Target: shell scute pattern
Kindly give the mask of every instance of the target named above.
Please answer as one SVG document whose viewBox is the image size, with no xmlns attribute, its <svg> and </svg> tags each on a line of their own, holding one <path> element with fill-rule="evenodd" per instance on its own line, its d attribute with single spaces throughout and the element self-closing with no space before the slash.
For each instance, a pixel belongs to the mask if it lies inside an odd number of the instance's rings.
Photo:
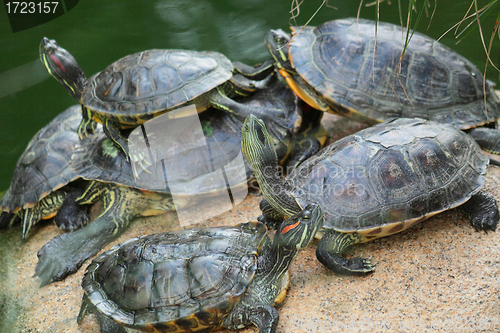
<svg viewBox="0 0 500 333">
<path fill-rule="evenodd" d="M 182 328 L 217 327 L 222 319 L 238 301 L 255 274 L 258 250 L 266 238 L 267 230 L 262 224 L 248 223 L 240 227 L 226 228 L 196 229 L 152 235 L 133 239 L 106 252 L 94 260 L 87 270 L 82 286 L 93 303 L 105 314 L 117 321 L 129 326 L 166 330 L 174 332 Z"/>
<path fill-rule="evenodd" d="M 489 85 L 483 86 L 483 75 L 472 63 L 449 48 L 422 34 L 414 32 L 401 60 L 404 45 L 400 37 L 407 33 L 398 26 L 387 23 L 379 23 L 376 34 L 374 21 L 351 18 L 331 21 L 315 27 L 307 27 L 297 33 L 302 28 L 294 27 L 295 35 L 290 47 L 290 60 L 296 70 L 305 81 L 321 94 L 327 103 L 337 108 L 337 112 L 344 113 L 364 121 L 381 121 L 396 117 L 419 117 L 452 124 L 458 128 L 466 129 L 489 123 L 499 118 L 498 99 L 493 95 Z M 486 108 L 484 93 L 486 93 Z"/>
<path fill-rule="evenodd" d="M 15 213 L 21 208 L 31 208 L 41 199 L 56 190 L 66 185 L 79 177 L 70 167 L 69 163 L 73 150 L 79 139 L 76 133 L 81 117 L 81 110 L 79 104 L 69 108 L 53 119 L 48 125 L 43 128 L 31 139 L 22 155 L 21 155 L 15 168 L 9 189 L 0 201 L 0 209 Z"/>
<path fill-rule="evenodd" d="M 82 97 L 82 103 L 91 109 L 106 114 L 112 118 L 117 117 L 123 120 L 128 116 L 138 117 L 143 121 L 142 116 L 150 117 L 157 111 L 167 110 L 183 104 L 205 93 L 230 79 L 232 75 L 232 63 L 221 54 L 214 52 L 201 52 L 178 50 L 150 50 L 133 54 L 124 57 L 89 79 L 89 88 L 84 90 Z"/>
<path fill-rule="evenodd" d="M 325 148 L 317 155 L 299 166 L 289 178 L 288 185 L 297 201 L 302 206 L 315 201 L 324 207 L 326 216 L 325 228 L 331 228 L 343 232 L 356 232 L 368 236 L 383 236 L 407 228 L 425 218 L 462 204 L 482 187 L 488 161 L 482 154 L 476 143 L 466 134 L 448 125 L 438 125 L 429 121 L 410 119 L 400 119 L 373 128 L 369 128 Z M 399 144 L 394 138 L 403 137 Z"/>
</svg>

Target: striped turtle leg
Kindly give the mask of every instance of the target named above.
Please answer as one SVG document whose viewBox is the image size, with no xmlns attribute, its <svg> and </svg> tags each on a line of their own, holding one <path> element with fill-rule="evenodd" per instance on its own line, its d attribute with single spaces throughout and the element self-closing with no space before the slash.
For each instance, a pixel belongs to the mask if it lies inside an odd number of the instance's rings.
<svg viewBox="0 0 500 333">
<path fill-rule="evenodd" d="M 16 221 L 19 218 L 18 215 L 13 213 L 3 211 L 0 215 L 0 228 L 6 228 L 12 226 Z"/>
<path fill-rule="evenodd" d="M 52 193 L 41 200 L 33 207 L 24 209 L 20 211 L 19 216 L 22 222 L 22 240 L 24 241 L 31 228 L 42 219 L 47 219 L 53 217 L 56 213 L 63 203 L 66 197 L 67 193 L 63 190 L 59 190 Z"/>
<path fill-rule="evenodd" d="M 104 119 L 103 122 L 103 130 L 107 137 L 111 139 L 116 146 L 124 152 L 127 157 L 128 159 L 129 157 L 129 139 L 122 135 L 120 131 L 114 122 L 108 119 Z"/>
<path fill-rule="evenodd" d="M 86 259 L 96 254 L 100 249 L 120 235 L 126 228 L 132 219 L 150 207 L 151 202 L 140 190 L 109 184 L 92 182 L 82 196 L 77 201 L 84 204 L 93 202 L 100 198 L 103 202 L 104 210 L 97 219 L 83 228 L 71 233 L 66 233 L 56 237 L 42 247 L 38 253 L 38 262 L 35 269 L 35 276 L 40 277 L 42 286 L 54 281 L 62 280 L 68 275 L 75 273 L 81 266 Z"/>
<path fill-rule="evenodd" d="M 214 107 L 236 116 L 242 117 L 246 117 L 252 114 L 257 117 L 263 120 L 266 125 L 269 132 L 276 138 L 281 140 L 284 136 L 283 133 L 286 133 L 288 128 L 286 114 L 280 109 L 271 109 L 254 107 L 237 102 L 228 97 L 226 93 L 222 87 L 218 87 L 209 92 L 207 96 L 209 99 L 209 104 Z"/>
<path fill-rule="evenodd" d="M 489 194 L 483 192 L 479 192 L 474 195 L 465 203 L 458 207 L 470 216 L 470 220 L 472 225 L 477 231 L 481 230 L 488 231 L 488 230 L 495 231 L 499 220 L 499 210 L 495 198 Z"/>
<path fill-rule="evenodd" d="M 268 304 L 256 304 L 258 305 L 239 306 L 237 310 L 233 310 L 226 318 L 223 323 L 223 327 L 234 330 L 243 328 L 253 323 L 259 329 L 258 333 L 275 333 L 279 320 L 279 315 L 276 309 L 272 306 Z"/>
<path fill-rule="evenodd" d="M 500 154 L 500 129 L 489 128 L 485 127 L 481 127 L 479 128 L 475 128 L 469 131 L 469 135 L 475 140 L 482 149 L 491 153 L 496 154 Z"/>
<path fill-rule="evenodd" d="M 270 75 L 274 70 L 274 59 L 269 59 L 264 62 L 256 66 L 252 66 L 239 62 L 233 62 L 234 70 L 235 72 L 240 74 L 250 79 L 255 80 L 260 80 L 264 79 Z"/>
<path fill-rule="evenodd" d="M 80 139 L 83 139 L 88 136 L 89 133 L 94 133 L 97 125 L 97 123 L 93 118 L 92 112 L 87 108 L 83 105 L 82 106 L 82 119 L 77 131 L 78 134 Z"/>
<path fill-rule="evenodd" d="M 361 275 L 369 273 L 374 270 L 375 266 L 368 258 L 356 257 L 348 259 L 344 258 L 341 254 L 351 245 L 359 242 L 360 238 L 354 234 L 346 233 L 340 233 L 331 229 L 325 231 L 324 235 L 318 244 L 316 252 L 317 258 L 324 266 L 336 273 L 350 275 Z"/>
</svg>

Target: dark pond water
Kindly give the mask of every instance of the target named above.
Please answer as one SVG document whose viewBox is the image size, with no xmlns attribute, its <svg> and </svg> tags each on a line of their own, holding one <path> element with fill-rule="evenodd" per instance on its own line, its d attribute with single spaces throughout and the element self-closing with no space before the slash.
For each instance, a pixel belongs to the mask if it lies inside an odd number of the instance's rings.
<svg viewBox="0 0 500 333">
<path fill-rule="evenodd" d="M 194 0 L 188 1 L 172 0 L 138 1 L 81 0 L 71 11 L 51 22 L 14 34 L 9 26 L 5 7 L 0 7 L 0 192 L 8 187 L 16 161 L 33 135 L 56 115 L 75 102 L 46 71 L 38 59 L 38 45 L 43 36 L 55 39 L 73 54 L 88 76 L 101 70 L 114 61 L 128 54 L 152 48 L 181 48 L 197 50 L 214 50 L 224 53 L 231 59 L 254 64 L 266 59 L 268 54 L 263 42 L 266 32 L 272 28 L 289 29 L 291 1 L 275 0 Z M 417 30 L 436 38 L 440 36 L 462 17 L 470 4 L 469 0 L 439 0 L 431 27 L 427 29 L 429 19 L 424 17 Z M 476 28 L 469 37 L 457 45 L 452 33 L 446 36 L 442 41 L 472 60 L 479 68 L 483 69 L 486 59 Z M 331 19 L 355 16 L 358 10 L 359 1 L 331 1 L 329 5 L 337 9 L 324 6 L 312 20 L 310 25 L 315 25 Z M 296 24 L 304 24 L 321 4 L 321 0 L 307 0 L 301 5 Z M 390 5 L 385 2 L 381 5 L 380 20 L 400 23 L 397 1 L 393 0 Z M 361 8 L 361 17 L 375 19 L 375 6 Z M 483 22 L 488 41 L 494 18 Z M 499 64 L 498 42 L 492 51 L 492 60 Z M 491 67 L 487 78 L 498 82 L 498 74 Z"/>
</svg>

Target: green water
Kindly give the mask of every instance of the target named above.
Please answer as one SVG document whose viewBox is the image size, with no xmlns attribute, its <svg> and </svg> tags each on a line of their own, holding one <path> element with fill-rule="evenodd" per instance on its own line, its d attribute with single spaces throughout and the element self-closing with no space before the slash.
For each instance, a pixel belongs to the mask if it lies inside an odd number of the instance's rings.
<svg viewBox="0 0 500 333">
<path fill-rule="evenodd" d="M 291 1 L 265 0 L 234 0 L 230 1 L 200 0 L 183 1 L 177 0 L 137 1 L 81 0 L 76 7 L 61 17 L 37 27 L 16 33 L 11 32 L 4 5 L 0 7 L 0 191 L 8 187 L 16 161 L 33 135 L 57 114 L 76 103 L 57 82 L 47 74 L 38 59 L 38 45 L 43 36 L 55 39 L 76 58 L 88 77 L 101 70 L 114 61 L 128 54 L 152 48 L 181 48 L 197 50 L 214 50 L 224 53 L 231 59 L 253 64 L 266 59 L 268 55 L 263 43 L 266 32 L 272 28 L 288 29 L 290 16 Z M 462 17 L 470 4 L 469 0 L 439 0 L 431 27 L 427 29 L 428 18 L 424 18 L 418 29 L 436 39 Z M 486 59 L 476 30 L 464 41 L 457 45 L 451 34 L 442 41 L 472 60 L 482 70 Z M 336 9 L 323 7 L 312 21 L 312 25 L 336 18 L 355 16 L 358 10 L 359 1 L 344 1 L 329 1 Z M 296 24 L 304 24 L 322 2 L 318 0 L 304 0 Z M 381 20 L 399 23 L 397 0 L 390 5 L 384 2 L 381 6 Z M 361 17 L 375 19 L 375 7 L 362 7 Z M 498 40 L 492 52 L 493 62 L 499 63 Z M 498 75 L 491 69 L 487 78 L 498 82 Z M 483 23 L 488 35 L 493 24 L 491 19 Z"/>
</svg>

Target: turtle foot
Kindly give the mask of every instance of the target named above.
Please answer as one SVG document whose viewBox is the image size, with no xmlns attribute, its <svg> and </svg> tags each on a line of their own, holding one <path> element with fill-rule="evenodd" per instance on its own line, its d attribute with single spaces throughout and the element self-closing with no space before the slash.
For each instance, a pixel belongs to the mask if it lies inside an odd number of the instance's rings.
<svg viewBox="0 0 500 333">
<path fill-rule="evenodd" d="M 317 259 L 326 267 L 332 271 L 338 274 L 349 275 L 364 275 L 373 272 L 375 269 L 376 264 L 371 262 L 371 258 L 355 257 L 347 259 L 338 254 L 324 253 L 320 251 L 316 251 Z"/>
<path fill-rule="evenodd" d="M 41 281 L 40 287 L 41 287 L 53 282 L 62 280 L 68 276 L 75 273 L 82 265 L 85 260 L 94 254 L 99 250 L 91 241 L 87 241 L 83 239 L 79 239 L 76 235 L 79 231 L 71 233 L 63 234 L 56 237 L 42 247 L 37 254 L 38 258 L 38 262 L 35 268 L 35 272 L 34 277 L 39 277 Z"/>
<path fill-rule="evenodd" d="M 496 212 L 485 212 L 482 214 L 476 214 L 475 216 L 471 216 L 471 223 L 473 227 L 474 227 L 476 231 L 480 231 L 482 230 L 486 232 L 489 231 L 494 231 L 496 230 L 499 218 L 498 211 Z"/>
<path fill-rule="evenodd" d="M 500 215 L 497 203 L 494 197 L 487 193 L 479 192 L 474 195 L 464 204 L 460 206 L 466 213 L 470 215 L 470 220 L 472 225 L 477 231 L 484 230 L 485 232 L 489 230 L 492 231 L 496 230 Z"/>
</svg>

